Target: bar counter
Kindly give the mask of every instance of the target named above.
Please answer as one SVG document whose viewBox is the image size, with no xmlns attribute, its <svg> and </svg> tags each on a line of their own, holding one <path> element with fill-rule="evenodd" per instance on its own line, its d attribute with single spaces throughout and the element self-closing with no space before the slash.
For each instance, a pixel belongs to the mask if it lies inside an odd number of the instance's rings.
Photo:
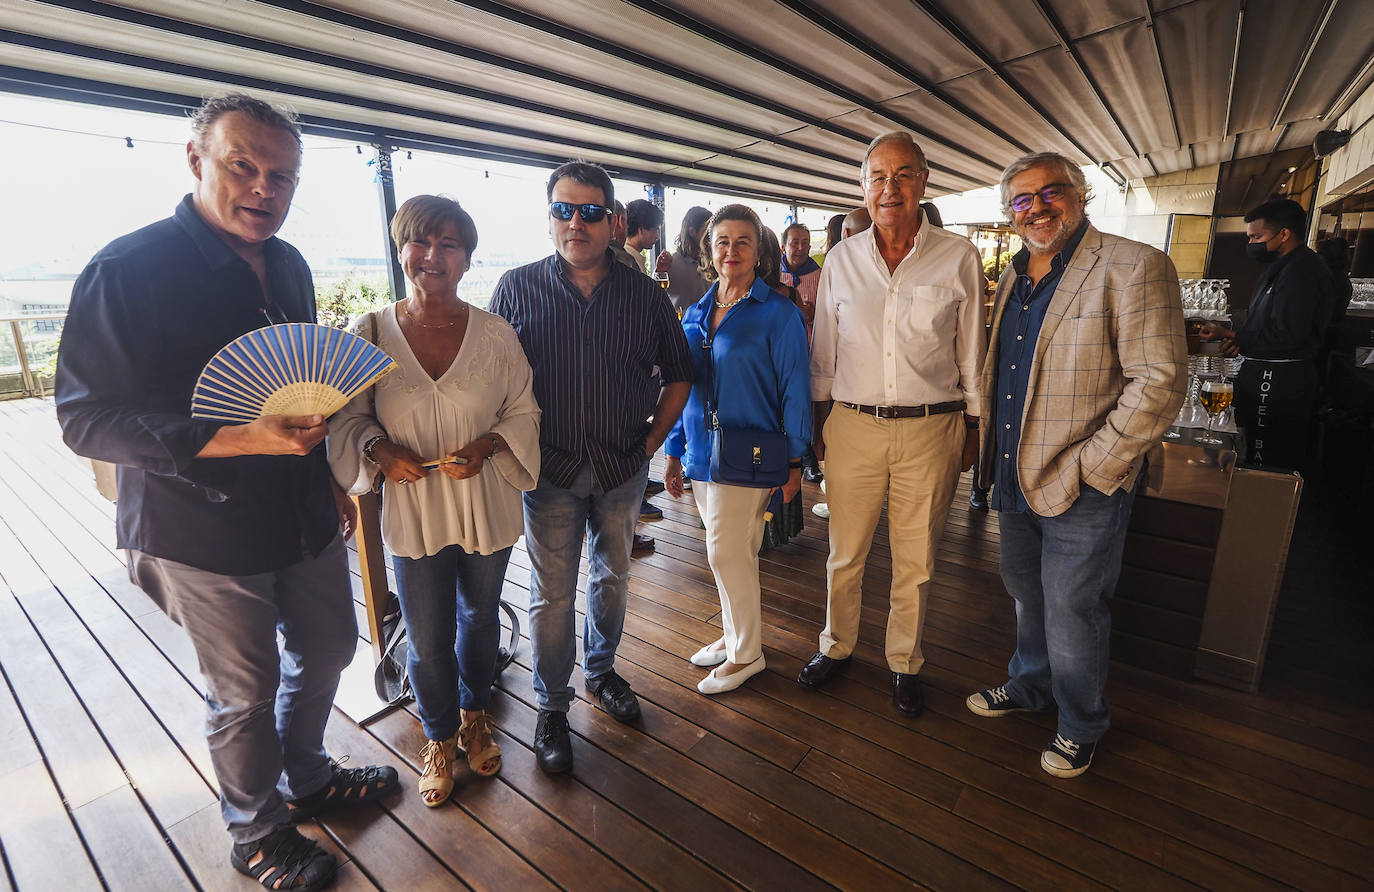
<svg viewBox="0 0 1374 892">
<path fill-rule="evenodd" d="M 1150 453 L 1146 487 L 1137 495 L 1126 543 L 1121 576 L 1113 603 L 1112 655 L 1116 659 L 1179 678 L 1195 677 L 1251 692 L 1257 691 L 1302 486 L 1300 474 L 1237 466 L 1236 434 L 1218 433 L 1225 446 L 1197 444 L 1198 430 L 1174 427 L 1178 439 L 1166 439 Z"/>
</svg>

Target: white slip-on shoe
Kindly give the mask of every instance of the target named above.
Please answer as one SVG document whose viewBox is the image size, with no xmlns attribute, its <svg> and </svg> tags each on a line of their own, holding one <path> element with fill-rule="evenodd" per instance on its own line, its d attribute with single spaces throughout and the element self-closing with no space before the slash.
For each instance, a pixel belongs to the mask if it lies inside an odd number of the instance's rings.
<svg viewBox="0 0 1374 892">
<path fill-rule="evenodd" d="M 691 656 L 689 660 L 692 664 L 701 667 L 713 667 L 726 661 L 727 654 L 723 639 L 718 639 L 717 641 L 704 646 Z"/>
<path fill-rule="evenodd" d="M 714 669 L 698 683 L 699 692 L 710 695 L 731 691 L 739 687 L 750 678 L 762 671 L 765 667 L 765 658 L 761 655 L 758 659 L 729 675 L 720 678 Z"/>
</svg>

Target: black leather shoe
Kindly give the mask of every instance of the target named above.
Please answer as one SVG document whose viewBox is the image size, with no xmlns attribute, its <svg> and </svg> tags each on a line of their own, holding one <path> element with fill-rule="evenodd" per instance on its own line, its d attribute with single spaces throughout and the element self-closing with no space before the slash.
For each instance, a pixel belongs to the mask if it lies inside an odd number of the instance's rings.
<svg viewBox="0 0 1374 892">
<path fill-rule="evenodd" d="M 989 510 L 988 492 L 977 488 L 973 488 L 969 500 L 970 507 L 974 510 L 985 511 Z"/>
<path fill-rule="evenodd" d="M 809 688 L 820 688 L 849 665 L 851 657 L 840 659 L 833 659 L 821 653 L 816 653 L 803 668 L 797 677 L 797 681 L 801 686 Z"/>
<path fill-rule="evenodd" d="M 918 676 L 914 674 L 897 673 L 893 672 L 893 704 L 897 711 L 903 715 L 912 718 L 919 717 L 924 710 L 924 703 Z"/>
<path fill-rule="evenodd" d="M 563 773 L 571 770 L 573 763 L 573 754 L 571 746 L 569 724 L 565 713 L 555 711 L 541 710 L 538 715 L 536 730 L 533 745 L 539 767 L 546 773 L 551 774 Z"/>
<path fill-rule="evenodd" d="M 646 482 L 645 497 L 653 496 L 664 491 L 665 487 L 664 481 L 660 479 L 648 479 Z"/>
<path fill-rule="evenodd" d="M 598 697 L 606 712 L 619 721 L 630 722 L 639 718 L 641 713 L 638 699 L 627 682 L 612 670 L 604 675 L 596 678 L 586 680 L 587 688 Z"/>
<path fill-rule="evenodd" d="M 636 533 L 633 536 L 631 553 L 632 555 L 649 553 L 654 551 L 656 546 L 655 539 L 649 536 Z"/>
</svg>

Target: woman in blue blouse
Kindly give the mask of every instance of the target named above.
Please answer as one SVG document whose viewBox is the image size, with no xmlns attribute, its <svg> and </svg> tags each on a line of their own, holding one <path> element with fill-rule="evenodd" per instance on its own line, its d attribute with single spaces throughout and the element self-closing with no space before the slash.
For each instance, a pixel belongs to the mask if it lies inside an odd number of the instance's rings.
<svg viewBox="0 0 1374 892">
<path fill-rule="evenodd" d="M 688 404 L 667 441 L 666 489 L 676 498 L 684 494 L 683 475 L 692 480 L 692 490 L 707 536 L 707 553 L 721 599 L 724 637 L 700 649 L 690 660 L 698 666 L 716 666 L 697 686 L 702 693 L 714 694 L 732 690 L 763 669 L 758 552 L 772 490 L 710 482 L 710 439 L 705 420 L 705 342 L 711 342 L 719 426 L 777 430 L 787 433 L 791 471 L 782 489 L 784 501 L 796 496 L 801 484 L 801 459 L 810 440 L 811 423 L 807 338 L 801 313 L 789 299 L 771 290 L 761 278 L 768 260 L 761 256 L 762 225 L 753 211 L 743 205 L 726 205 L 711 218 L 702 239 L 703 273 L 716 283 L 683 315 L 683 325 L 697 370 Z"/>
</svg>

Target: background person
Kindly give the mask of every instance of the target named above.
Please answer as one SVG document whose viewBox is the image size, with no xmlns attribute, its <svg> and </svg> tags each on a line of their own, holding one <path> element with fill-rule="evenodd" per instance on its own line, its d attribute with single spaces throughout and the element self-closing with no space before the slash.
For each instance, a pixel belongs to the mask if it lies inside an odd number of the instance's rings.
<svg viewBox="0 0 1374 892">
<path fill-rule="evenodd" d="M 701 237 L 705 226 L 712 214 L 707 208 L 695 206 L 688 210 L 684 216 L 676 241 L 676 249 L 673 253 L 661 252 L 656 264 L 656 271 L 669 275 L 668 294 L 679 315 L 698 301 L 711 285 L 701 271 Z"/>
<path fill-rule="evenodd" d="M 342 769 L 326 753 L 322 740 L 342 669 L 352 661 L 358 639 L 344 542 L 356 519 L 351 501 L 333 486 L 322 443 L 328 429 L 321 416 L 267 416 L 243 425 L 190 418 L 191 396 L 203 367 L 221 347 L 270 322 L 315 322 L 315 299 L 309 269 L 297 249 L 276 238 L 296 190 L 303 151 L 294 113 L 239 93 L 208 99 L 192 118 L 186 157 L 196 184 L 171 217 L 118 239 L 97 253 L 75 283 L 58 359 L 55 399 L 64 440 L 77 454 L 118 464 L 117 547 L 128 550 L 132 580 L 189 636 L 205 681 L 207 741 L 235 869 L 273 888 L 321 887 L 335 875 L 337 860 L 291 826 L 337 806 L 371 800 L 398 785 L 394 767 Z"/>
<path fill-rule="evenodd" d="M 716 482 L 710 479 L 711 437 L 705 419 L 705 402 L 712 400 L 720 426 L 786 432 L 792 468 L 782 489 L 785 502 L 797 496 L 801 485 L 801 458 L 810 436 L 809 386 L 805 330 L 799 310 L 792 301 L 768 287 L 761 275 L 776 271 L 777 259 L 758 250 L 766 234 L 755 212 L 742 205 L 726 205 L 712 217 L 702 243 L 711 260 L 705 275 L 718 281 L 684 316 L 683 325 L 696 367 L 691 396 L 668 441 L 665 482 L 672 497 L 682 496 L 684 473 L 693 480 L 692 492 L 707 534 L 707 554 L 721 599 L 723 636 L 694 654 L 693 664 L 716 667 L 697 686 L 704 695 L 731 691 L 766 667 L 762 650 L 758 552 L 771 490 Z M 710 361 L 715 394 L 706 392 L 705 362 Z M 709 359 L 703 344 L 710 340 Z"/>
<path fill-rule="evenodd" d="M 1318 384 L 1317 358 L 1324 347 L 1336 302 L 1336 281 L 1322 259 L 1302 242 L 1306 227 L 1306 211 L 1292 199 L 1277 199 L 1263 203 L 1246 214 L 1249 259 L 1268 265 L 1257 283 L 1244 322 L 1236 331 L 1218 323 L 1205 323 L 1199 333 L 1204 340 L 1221 339 L 1228 355 L 1241 354 L 1245 359 L 1236 377 L 1234 402 L 1237 422 L 1246 432 L 1250 463 L 1294 469 L 1305 464 Z"/>
<path fill-rule="evenodd" d="M 400 603 L 408 637 L 408 674 L 426 737 L 419 788 L 424 804 L 434 807 L 446 800 L 455 786 L 449 769 L 459 748 L 476 774 L 490 776 L 500 770 L 501 753 L 492 736 L 488 713 L 500 637 L 499 601 L 511 550 L 524 531 L 520 492 L 534 488 L 539 473 L 538 408 L 533 395 L 533 375 L 513 328 L 502 318 L 468 305 L 456 292 L 478 242 L 475 223 L 456 201 L 426 194 L 405 201 L 392 219 L 391 234 L 412 291 L 409 298 L 362 316 L 351 331 L 374 342 L 399 364 L 372 392 L 358 395 L 335 417 L 328 445 L 336 478 L 355 492 L 367 491 L 380 470 L 390 484 L 383 502 L 382 537 L 392 553 Z M 427 459 L 462 459 L 427 469 Z"/>
</svg>

